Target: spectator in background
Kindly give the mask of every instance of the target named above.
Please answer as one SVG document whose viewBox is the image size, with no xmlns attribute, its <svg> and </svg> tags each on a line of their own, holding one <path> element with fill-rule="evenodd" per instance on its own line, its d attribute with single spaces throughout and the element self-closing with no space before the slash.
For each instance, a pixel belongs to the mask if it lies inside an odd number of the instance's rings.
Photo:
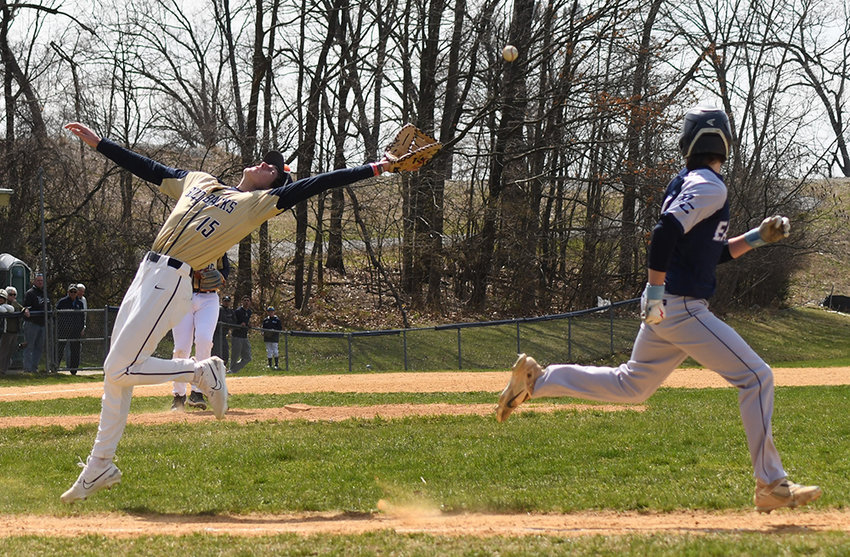
<svg viewBox="0 0 850 557">
<path fill-rule="evenodd" d="M 230 373 L 237 373 L 247 365 L 252 359 L 250 343 L 248 337 L 252 312 L 250 308 L 251 301 L 249 296 L 244 296 L 239 307 L 235 311 L 236 325 L 232 330 L 232 365 Z"/>
<path fill-rule="evenodd" d="M 88 308 L 86 295 L 86 288 L 84 284 L 78 282 L 77 287 L 78 294 L 78 298 L 82 303 L 84 312 L 83 331 L 83 337 L 85 334 L 85 330 L 87 326 L 87 312 Z"/>
<path fill-rule="evenodd" d="M 28 315 L 25 319 L 24 327 L 25 345 L 23 359 L 24 371 L 33 373 L 37 371 L 42 355 L 45 338 L 45 316 L 51 305 L 44 289 L 44 277 L 42 273 L 36 273 L 33 278 L 33 283 L 31 287 L 25 294 L 23 306 L 29 310 Z"/>
<path fill-rule="evenodd" d="M 76 285 L 78 294 L 78 299 L 83 303 L 84 310 L 88 310 L 87 304 L 87 300 L 85 296 L 86 290 L 85 284 L 79 283 Z"/>
<path fill-rule="evenodd" d="M 12 312 L 12 306 L 7 305 L 7 294 L 5 289 L 0 289 L 0 339 L 5 334 L 6 326 L 6 314 Z"/>
<path fill-rule="evenodd" d="M 28 316 L 28 311 L 24 309 L 22 305 L 17 302 L 17 289 L 13 286 L 9 286 L 4 290 L 0 289 L 0 296 L 5 295 L 5 300 L 0 300 L 8 306 L 4 309 L 12 309 L 4 313 L 5 321 L 5 330 L 0 324 L 0 330 L 4 331 L 0 337 L 0 374 L 4 374 L 8 373 L 9 366 L 13 355 L 17 346 L 18 337 L 22 324 L 22 317 Z"/>
<path fill-rule="evenodd" d="M 69 356 L 66 362 L 72 375 L 76 375 L 79 367 L 81 344 L 80 339 L 83 332 L 85 315 L 83 311 L 83 303 L 78 297 L 78 290 L 75 283 L 68 286 L 67 295 L 59 300 L 56 305 L 56 309 L 59 310 L 57 321 L 57 365 L 61 359 L 67 342 L 70 348 Z"/>
<path fill-rule="evenodd" d="M 80 337 L 85 337 L 85 331 L 87 324 L 87 301 L 85 297 L 85 285 L 81 283 L 76 284 L 77 290 L 77 298 L 83 303 L 83 329 Z M 70 343 L 65 345 L 64 354 L 65 362 L 70 361 L 71 356 L 70 353 Z"/>
<path fill-rule="evenodd" d="M 264 341 L 266 349 L 266 353 L 268 361 L 268 367 L 271 369 L 280 369 L 279 364 L 279 343 L 280 333 L 283 329 L 282 322 L 275 313 L 275 308 L 270 305 L 267 309 L 267 314 L 262 323 Z M 274 367 L 271 365 L 274 360 Z"/>
<path fill-rule="evenodd" d="M 230 350 L 228 334 L 232 328 L 228 325 L 236 323 L 235 311 L 231 306 L 231 297 L 226 295 L 222 299 L 218 315 L 218 321 L 214 332 L 213 341 L 212 355 L 220 357 L 223 361 L 225 366 L 229 366 L 230 356 Z"/>
</svg>

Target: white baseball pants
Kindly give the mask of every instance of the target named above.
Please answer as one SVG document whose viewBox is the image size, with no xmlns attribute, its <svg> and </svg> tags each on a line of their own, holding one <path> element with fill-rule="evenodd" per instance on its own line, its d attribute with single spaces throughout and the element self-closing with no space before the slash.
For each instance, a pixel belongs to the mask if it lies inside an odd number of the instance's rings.
<svg viewBox="0 0 850 557">
<path fill-rule="evenodd" d="M 266 350 L 266 357 L 270 358 L 279 357 L 279 342 L 264 342 Z"/>
<path fill-rule="evenodd" d="M 149 252 L 142 261 L 135 277 L 124 297 L 114 324 L 110 348 L 104 363 L 104 390 L 99 428 L 91 455 L 96 458 L 112 458 L 125 428 L 134 386 L 156 384 L 172 381 L 190 382 L 194 379 L 195 361 L 183 358 L 169 360 L 151 357 L 159 342 L 191 309 L 191 267 L 172 258 Z"/>
<path fill-rule="evenodd" d="M 219 298 L 217 292 L 198 292 L 192 294 L 191 309 L 172 330 L 174 342 L 173 358 L 178 359 L 190 358 L 193 342 L 195 347 L 195 359 L 199 361 L 209 358 L 212 351 L 214 331 L 218 320 L 219 308 Z M 174 382 L 173 389 L 173 394 L 181 396 L 187 395 L 187 382 Z M 195 388 L 191 390 L 199 390 Z"/>
<path fill-rule="evenodd" d="M 707 300 L 666 294 L 665 298 L 666 318 L 658 325 L 641 324 L 629 362 L 616 368 L 573 365 L 549 365 L 534 385 L 533 398 L 569 396 L 599 401 L 637 403 L 645 401 L 682 362 L 689 356 L 705 367 L 716 372 L 738 389 L 739 407 L 746 435 L 755 477 L 769 483 L 786 476 L 772 437 L 772 417 L 774 397 L 774 384 L 772 370 L 731 327 L 724 323 L 710 311 Z"/>
</svg>

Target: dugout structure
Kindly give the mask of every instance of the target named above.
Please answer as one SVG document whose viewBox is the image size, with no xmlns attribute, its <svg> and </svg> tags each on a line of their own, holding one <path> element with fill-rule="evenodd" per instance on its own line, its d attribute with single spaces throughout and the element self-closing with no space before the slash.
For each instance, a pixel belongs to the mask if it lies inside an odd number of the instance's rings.
<svg viewBox="0 0 850 557">
<path fill-rule="evenodd" d="M 14 286 L 18 293 L 18 299 L 22 302 L 24 293 L 29 289 L 30 285 L 31 269 L 25 262 L 8 253 L 2 253 L 0 256 L 0 288 L 4 288 L 8 286 Z M 22 350 L 14 350 L 11 361 L 10 369 L 18 369 L 22 368 Z M 20 346 L 24 339 L 22 330 L 19 334 L 18 343 Z"/>
</svg>

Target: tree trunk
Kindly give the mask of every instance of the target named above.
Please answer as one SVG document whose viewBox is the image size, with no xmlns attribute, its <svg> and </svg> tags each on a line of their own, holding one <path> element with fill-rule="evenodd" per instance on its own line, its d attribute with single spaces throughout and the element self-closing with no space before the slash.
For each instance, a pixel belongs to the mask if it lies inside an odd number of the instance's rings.
<svg viewBox="0 0 850 557">
<path fill-rule="evenodd" d="M 344 191 L 340 188 L 335 188 L 330 193 L 331 200 L 330 207 L 330 225 L 328 233 L 328 247 L 325 267 L 344 275 L 342 222 L 344 209 Z M 334 169 L 341 169 L 346 167 L 345 150 L 345 143 L 346 133 L 350 116 L 347 106 L 347 102 L 352 79 L 348 77 L 348 68 L 344 67 L 340 77 L 337 103 L 338 109 L 336 127 L 334 135 Z M 337 32 L 339 44 L 344 46 L 345 51 L 349 49 L 346 36 L 349 24 L 349 8 L 346 4 L 340 11 L 341 23 L 337 28 Z"/>
<path fill-rule="evenodd" d="M 255 163 L 255 152 L 257 141 L 259 93 L 266 67 L 263 50 L 262 0 L 255 0 L 255 19 L 252 63 L 252 74 L 247 111 L 247 119 L 244 115 L 240 91 L 241 84 L 238 76 L 235 46 L 231 25 L 232 19 L 229 0 L 222 0 L 224 12 L 221 24 L 226 40 L 230 65 L 232 85 L 237 115 L 237 134 L 236 141 L 239 146 L 241 162 L 245 167 Z M 251 234 L 239 242 L 236 294 L 240 297 L 252 294 L 253 288 L 252 255 Z"/>
<path fill-rule="evenodd" d="M 439 167 L 445 164 L 439 154 L 430 164 L 419 171 L 412 181 L 419 201 L 418 207 L 420 214 L 414 216 L 414 222 L 418 229 L 416 233 L 421 240 L 417 242 L 422 249 L 418 252 L 419 264 L 413 263 L 420 269 L 418 273 L 428 288 L 426 300 L 431 311 L 439 311 L 442 305 L 441 280 L 443 271 L 442 254 L 444 189 L 445 179 L 440 174 Z M 437 72 L 437 60 L 442 19 L 446 0 L 432 0 L 428 13 L 426 42 L 421 56 L 418 117 L 418 127 L 433 136 L 436 102 Z"/>
<path fill-rule="evenodd" d="M 321 117 L 320 110 L 321 91 L 326 85 L 325 73 L 326 74 L 328 53 L 336 38 L 340 6 L 343 0 L 335 0 L 327 13 L 328 27 L 326 37 L 316 62 L 314 75 L 311 81 L 309 93 L 306 104 L 306 111 L 304 123 L 304 134 L 298 149 L 298 171 L 300 176 L 305 177 L 312 174 L 316 145 L 318 126 Z M 308 217 L 307 204 L 306 200 L 296 205 L 296 236 L 295 255 L 293 261 L 295 273 L 294 296 L 295 308 L 302 308 L 304 293 L 304 268 Z"/>
<path fill-rule="evenodd" d="M 265 66 L 263 94 L 264 110 L 263 128 L 261 144 L 261 152 L 266 152 L 272 149 L 271 129 L 273 84 L 273 58 L 275 51 L 275 41 L 276 33 L 273 31 L 268 33 L 268 44 L 264 61 Z M 259 229 L 259 256 L 258 275 L 260 282 L 260 300 L 267 301 L 267 290 L 271 287 L 272 277 L 272 262 L 271 245 L 268 222 L 263 222 Z M 271 20 L 269 30 L 277 29 L 279 0 L 273 0 L 271 8 Z"/>
<path fill-rule="evenodd" d="M 625 288 L 630 290 L 642 281 L 637 278 L 635 264 L 643 247 L 638 241 L 637 234 L 636 203 L 638 198 L 639 183 L 643 174 L 641 140 L 643 127 L 648 119 L 643 97 L 649 71 L 651 51 L 650 44 L 653 28 L 662 0 L 653 0 L 645 20 L 632 83 L 632 88 L 626 132 L 627 159 L 624 164 L 622 182 L 624 187 L 620 237 L 619 268 L 618 272 Z"/>
<path fill-rule="evenodd" d="M 502 229 L 508 237 L 499 234 L 499 239 L 503 241 L 503 255 L 508 259 L 517 256 L 521 262 L 534 254 L 523 253 L 524 248 L 517 244 L 518 236 L 527 227 L 529 206 L 528 198 L 524 199 L 518 184 L 528 175 L 522 155 L 527 150 L 523 138 L 523 128 L 527 103 L 526 71 L 529 63 L 527 54 L 531 46 L 531 28 L 529 24 L 534 14 L 534 0 L 515 0 L 509 39 L 520 51 L 519 57 L 513 62 L 504 64 L 504 74 L 502 82 L 502 116 L 496 135 L 494 152 L 491 159 L 490 175 L 488 184 L 489 194 L 487 201 L 477 263 L 473 271 L 473 287 L 471 303 L 480 310 L 485 306 L 490 273 L 491 273 L 500 217 Z M 502 199 L 507 192 L 509 199 Z"/>
</svg>

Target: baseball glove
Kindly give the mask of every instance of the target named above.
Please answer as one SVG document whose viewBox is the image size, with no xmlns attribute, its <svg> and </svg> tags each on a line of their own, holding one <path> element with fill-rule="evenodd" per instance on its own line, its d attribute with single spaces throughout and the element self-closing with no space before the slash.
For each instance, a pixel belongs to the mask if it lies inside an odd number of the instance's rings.
<svg viewBox="0 0 850 557">
<path fill-rule="evenodd" d="M 197 289 L 207 291 L 219 290 L 223 286 L 224 280 L 223 275 L 215 268 L 208 267 L 206 268 L 195 272 L 195 276 L 198 284 Z"/>
<path fill-rule="evenodd" d="M 442 147 L 441 143 L 411 124 L 406 124 L 387 147 L 383 157 L 391 163 L 387 169 L 390 172 L 404 171 L 408 172 L 417 170 L 431 160 Z"/>
</svg>

